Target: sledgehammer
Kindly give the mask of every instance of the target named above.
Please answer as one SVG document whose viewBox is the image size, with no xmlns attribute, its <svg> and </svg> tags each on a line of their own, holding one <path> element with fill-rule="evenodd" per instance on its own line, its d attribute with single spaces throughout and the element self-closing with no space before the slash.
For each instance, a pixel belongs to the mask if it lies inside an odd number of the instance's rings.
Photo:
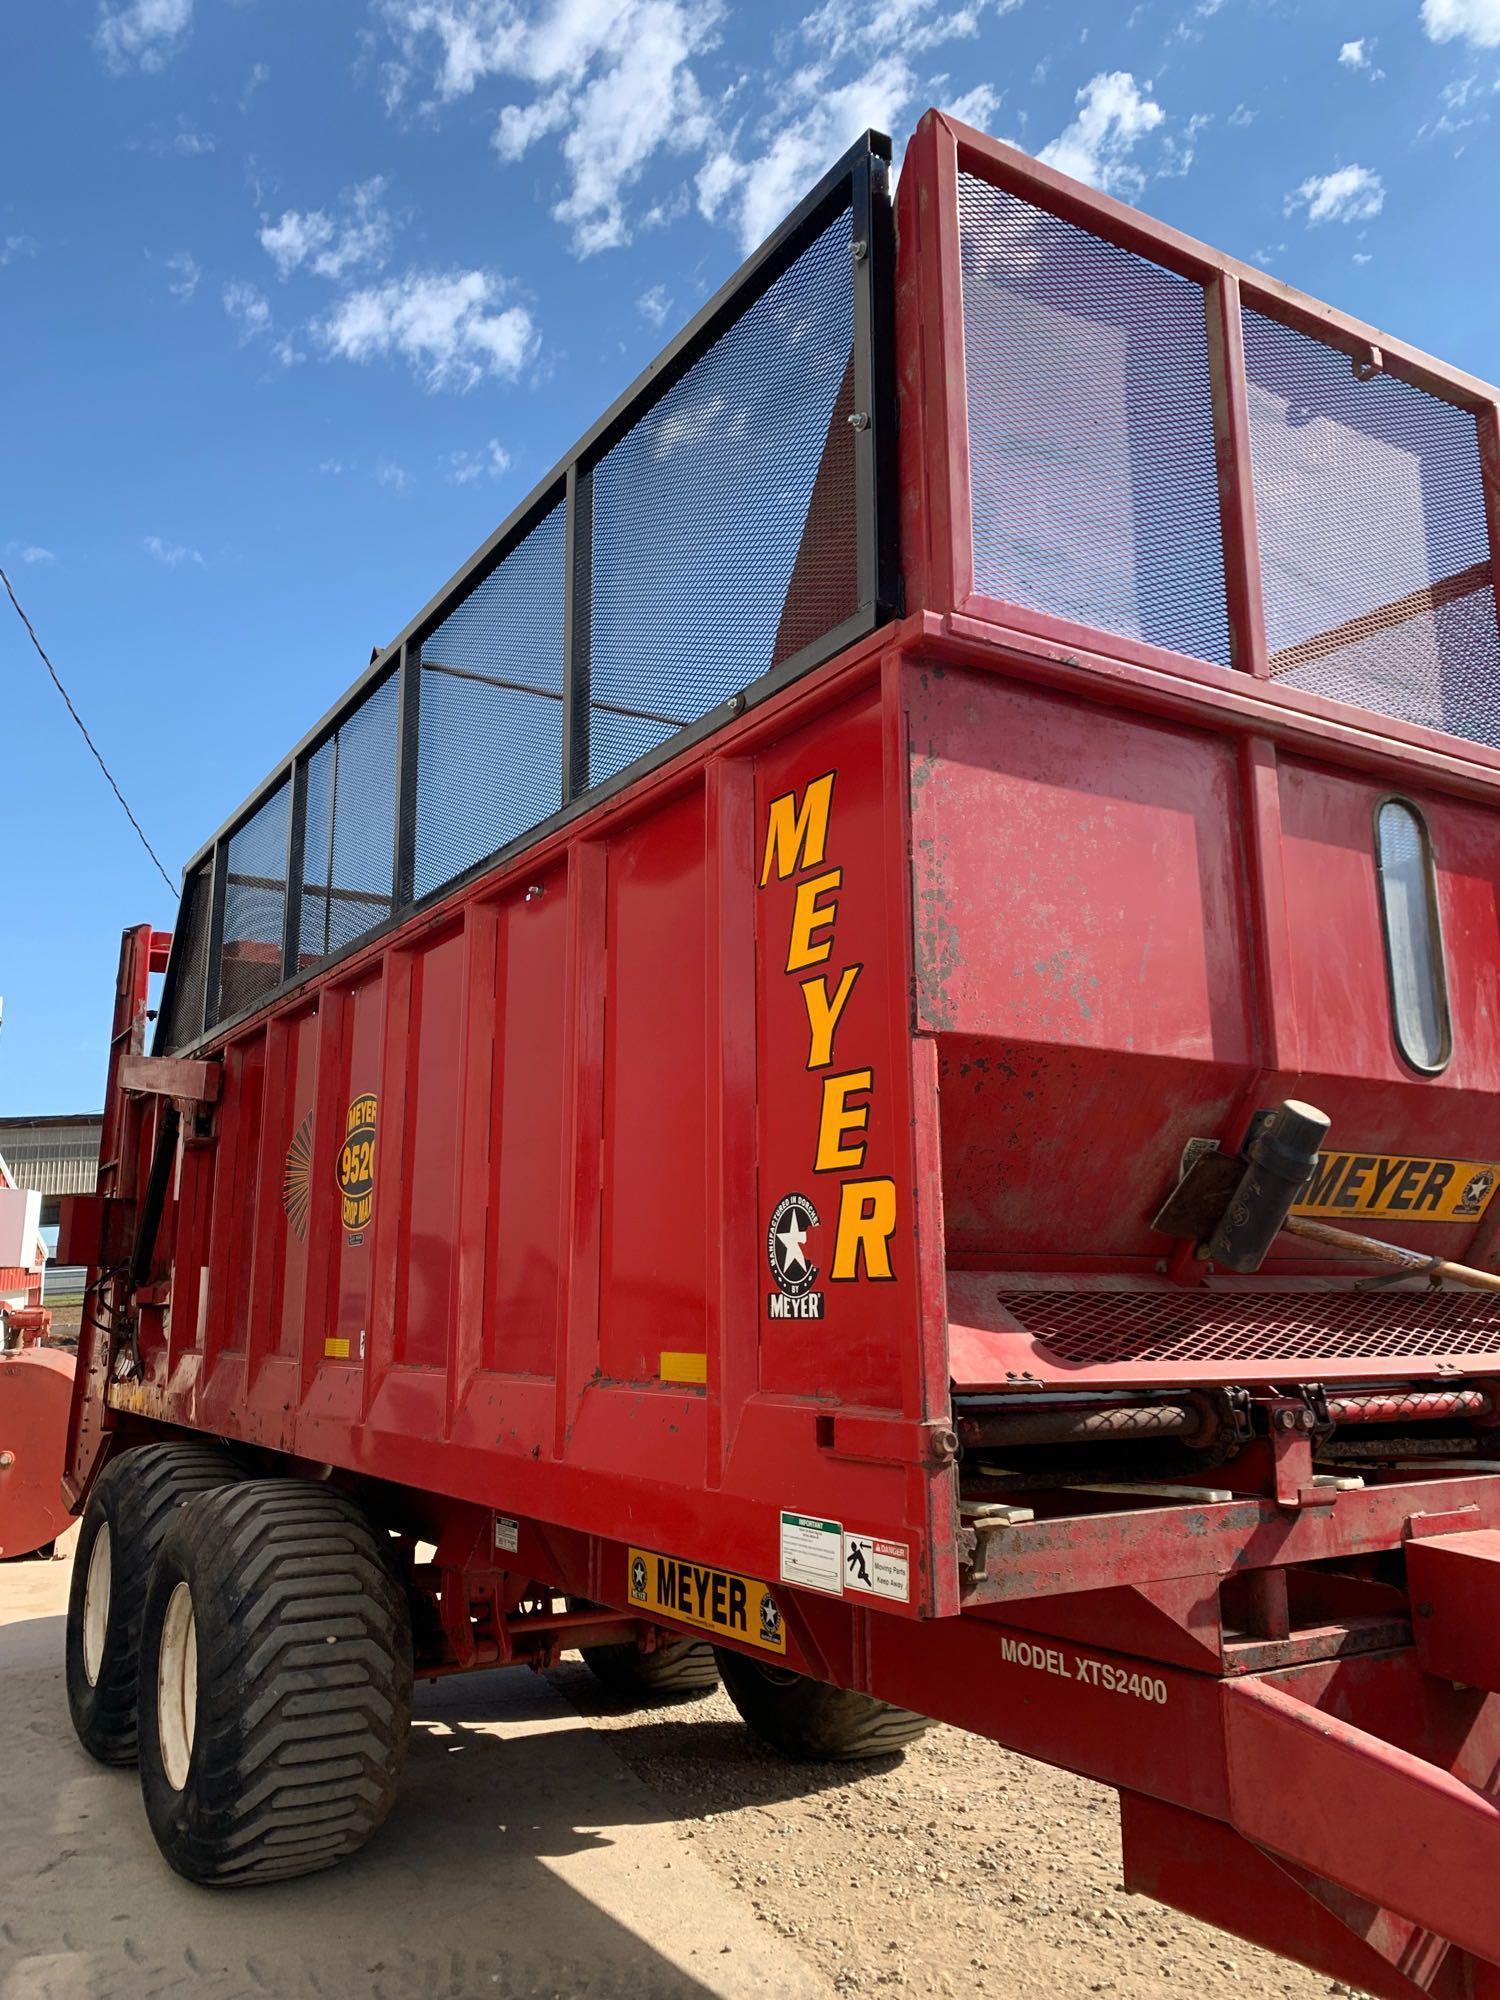
<svg viewBox="0 0 1500 2000">
<path fill-rule="evenodd" d="M 1277 1237 L 1283 1232 L 1351 1255 L 1368 1257 L 1395 1267 L 1391 1277 L 1373 1282 L 1395 1282 L 1399 1276 L 1424 1276 L 1500 1293 L 1500 1276 L 1309 1219 L 1292 1216 L 1289 1211 L 1312 1177 L 1331 1121 L 1317 1108 L 1294 1099 L 1256 1113 L 1244 1146 L 1234 1157 L 1205 1142 L 1193 1142 L 1199 1149 L 1152 1224 L 1159 1232 L 1195 1241 L 1202 1257 L 1221 1269 L 1239 1274 L 1258 1272 Z"/>
</svg>

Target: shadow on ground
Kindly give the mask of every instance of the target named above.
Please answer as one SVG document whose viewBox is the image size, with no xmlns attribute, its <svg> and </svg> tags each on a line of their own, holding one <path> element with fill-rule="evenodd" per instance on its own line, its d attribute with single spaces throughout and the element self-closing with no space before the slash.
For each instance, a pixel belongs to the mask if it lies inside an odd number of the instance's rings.
<svg viewBox="0 0 1500 2000">
<path fill-rule="evenodd" d="M 62 1617 L 49 1615 L 0 1625 L 0 1767 L 5 1779 L 7 1838 L 0 1846 L 0 2000 L 76 2000 L 80 1997 L 318 1995 L 320 2000 L 562 1995 L 601 2000 L 690 2000 L 747 1994 L 822 1995 L 828 1990 L 676 1837 L 674 1807 L 642 1786 L 550 1681 L 518 1668 L 422 1686 L 399 1803 L 385 1829 L 357 1861 L 300 1882 L 232 1892 L 198 1890 L 170 1874 L 150 1841 L 133 1770 L 104 1771 L 79 1750 L 66 1717 L 61 1672 Z M 739 1733 L 715 1726 L 699 1753 L 734 1757 Z"/>
</svg>

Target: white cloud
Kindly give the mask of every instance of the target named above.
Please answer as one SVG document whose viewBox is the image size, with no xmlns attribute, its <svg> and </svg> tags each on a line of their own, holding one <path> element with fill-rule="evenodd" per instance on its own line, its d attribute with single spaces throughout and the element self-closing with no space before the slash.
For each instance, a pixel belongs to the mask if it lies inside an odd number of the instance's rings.
<svg viewBox="0 0 1500 2000">
<path fill-rule="evenodd" d="M 447 455 L 448 477 L 452 483 L 463 485 L 474 483 L 482 477 L 497 479 L 507 472 L 511 464 L 510 454 L 497 439 L 490 438 L 479 451 L 459 450 Z"/>
<path fill-rule="evenodd" d="M 285 278 L 295 269 L 326 249 L 334 237 L 334 224 L 323 211 L 298 212 L 286 211 L 277 223 L 263 225 L 259 232 L 260 245 L 271 256 L 280 276 Z"/>
<path fill-rule="evenodd" d="M 659 329 L 664 323 L 673 301 L 663 285 L 656 284 L 639 296 L 636 303 L 641 316 L 653 327 Z"/>
<path fill-rule="evenodd" d="M 1305 206 L 1307 225 L 1314 226 L 1327 222 L 1353 223 L 1372 220 L 1379 214 L 1384 204 L 1385 190 L 1379 175 L 1362 166 L 1351 165 L 1320 176 L 1310 177 L 1284 200 L 1284 213 L 1291 214 Z"/>
<path fill-rule="evenodd" d="M 1001 95 L 989 84 L 981 83 L 963 94 L 946 102 L 945 109 L 958 121 L 982 129 L 986 128 L 1001 104 Z"/>
<path fill-rule="evenodd" d="M 55 553 L 41 545 L 12 541 L 7 544 L 6 552 L 25 565 L 55 566 L 59 560 Z"/>
<path fill-rule="evenodd" d="M 569 186 L 553 207 L 553 215 L 568 226 L 579 255 L 630 241 L 626 199 L 658 152 L 700 151 L 713 128 L 691 59 L 712 45 L 724 10 L 721 0 L 563 0 L 545 11 L 523 9 L 518 0 L 383 0 L 382 11 L 396 41 L 399 59 L 386 70 L 388 104 L 402 103 L 418 70 L 436 53 L 430 84 L 441 104 L 470 94 L 489 77 L 534 87 L 534 98 L 502 107 L 492 139 L 501 160 L 513 164 L 544 138 L 558 133 Z"/>
<path fill-rule="evenodd" d="M 38 245 L 35 239 L 26 234 L 18 233 L 0 238 L 0 268 L 20 257 L 34 257 L 38 252 Z"/>
<path fill-rule="evenodd" d="M 132 0 L 125 6 L 112 6 L 105 0 L 94 42 L 107 65 L 118 73 L 137 65 L 143 72 L 159 72 L 183 45 L 191 26 L 194 0 Z"/>
<path fill-rule="evenodd" d="M 251 100 L 258 89 L 264 86 L 270 79 L 271 69 L 266 63 L 257 61 L 252 67 L 239 100 L 239 108 L 242 114 L 247 110 Z"/>
<path fill-rule="evenodd" d="M 1500 47 L 1500 0 L 1423 0 L 1421 16 L 1423 26 L 1430 39 L 1440 42 L 1464 38 L 1480 47 Z"/>
<path fill-rule="evenodd" d="M 345 192 L 345 213 L 337 219 L 322 210 L 284 212 L 279 221 L 262 226 L 258 238 L 284 280 L 303 265 L 333 282 L 362 265 L 380 268 L 387 258 L 393 233 L 392 219 L 380 203 L 387 183 L 378 176 Z"/>
<path fill-rule="evenodd" d="M 781 123 L 771 122 L 758 130 L 746 159 L 726 145 L 711 152 L 696 178 L 700 211 L 711 220 L 724 215 L 736 223 L 742 244 L 748 250 L 761 241 L 827 168 L 868 127 L 891 131 L 916 92 L 916 77 L 903 56 L 888 54 L 878 57 L 862 75 L 839 87 L 831 84 L 827 65 L 815 65 L 781 80 L 779 95 L 786 110 Z"/>
<path fill-rule="evenodd" d="M 242 343 L 268 331 L 273 323 L 270 308 L 266 299 L 253 284 L 243 280 L 233 280 L 224 287 L 222 298 L 225 312 L 240 326 Z"/>
<path fill-rule="evenodd" d="M 192 299 L 199 285 L 202 275 L 201 268 L 191 253 L 184 251 L 175 254 L 166 259 L 165 267 L 169 274 L 168 291 L 172 297 L 184 303 Z"/>
<path fill-rule="evenodd" d="M 1255 119 L 1257 115 L 1256 111 L 1242 103 L 1238 103 L 1228 115 L 1226 122 L 1232 127 L 1241 128 L 1248 127 Z"/>
<path fill-rule="evenodd" d="M 1023 0 L 966 0 L 966 4 L 950 5 L 948 0 L 826 0 L 800 23 L 802 36 L 828 61 L 837 61 L 851 54 L 866 55 L 896 48 L 909 57 L 949 41 L 976 37 L 983 14 L 1004 15 L 1017 9 Z"/>
<path fill-rule="evenodd" d="M 1338 55 L 1340 65 L 1365 75 L 1370 82 L 1375 83 L 1385 80 L 1385 71 L 1373 65 L 1372 53 L 1376 45 L 1374 38 L 1364 37 L 1341 44 Z"/>
<path fill-rule="evenodd" d="M 186 564 L 204 566 L 204 558 L 198 550 L 182 544 L 170 543 L 156 535 L 148 535 L 143 539 L 142 546 L 147 553 L 166 567 L 176 569 Z"/>
<path fill-rule="evenodd" d="M 394 461 L 383 459 L 378 463 L 375 474 L 377 483 L 396 492 L 405 492 L 411 485 L 411 476 L 406 469 Z"/>
<path fill-rule="evenodd" d="M 530 312 L 523 304 L 501 305 L 508 286 L 497 274 L 483 270 L 408 273 L 396 279 L 350 293 L 313 329 L 328 354 L 362 363 L 395 355 L 405 359 L 425 388 L 469 390 L 486 376 L 514 379 L 537 351 L 538 338 Z"/>
<path fill-rule="evenodd" d="M 1436 118 L 1428 121 L 1419 129 L 1418 138 L 1426 139 L 1434 136 L 1455 134 L 1477 124 L 1488 122 L 1492 112 L 1486 100 L 1500 90 L 1500 81 L 1486 85 L 1474 73 L 1448 83 L 1440 93 L 1442 109 Z"/>
<path fill-rule="evenodd" d="M 558 90 L 537 99 L 528 105 L 506 105 L 502 111 L 491 141 L 502 160 L 509 164 L 519 160 L 531 146 L 547 135 L 566 126 L 572 113 L 568 91 Z"/>
<path fill-rule="evenodd" d="M 1131 72 L 1101 72 L 1077 93 L 1078 117 L 1038 155 L 1042 162 L 1108 192 L 1137 192 L 1146 176 L 1129 158 L 1137 144 L 1162 124 L 1165 114 L 1157 103 L 1141 92 Z"/>
</svg>

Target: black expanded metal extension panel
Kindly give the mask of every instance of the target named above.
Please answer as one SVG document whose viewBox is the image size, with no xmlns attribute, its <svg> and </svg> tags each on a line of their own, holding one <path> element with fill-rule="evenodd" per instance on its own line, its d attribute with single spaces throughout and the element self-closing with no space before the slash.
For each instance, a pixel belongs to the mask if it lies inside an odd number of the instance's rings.
<svg viewBox="0 0 1500 2000">
<path fill-rule="evenodd" d="M 421 648 L 414 887 L 417 898 L 433 891 L 557 811 L 562 803 L 565 507 L 556 505 L 437 629 Z"/>
<path fill-rule="evenodd" d="M 1500 748 L 1500 654 L 1479 443 L 1473 415 L 1389 374 L 1360 375 L 1342 351 L 1248 309 L 1243 314 L 1248 402 L 1270 667 L 1273 678 L 1324 696 Z"/>
<path fill-rule="evenodd" d="M 896 602 L 890 142 L 867 134 L 388 649 L 190 865 L 155 1046 L 158 1054 L 187 1048 L 446 889 L 814 665 L 886 617 Z"/>
<path fill-rule="evenodd" d="M 615 717 L 591 716 L 590 782 L 600 782 L 771 669 L 787 616 L 812 638 L 839 625 L 859 608 L 854 554 L 855 466 L 847 403 L 837 428 L 832 420 L 849 372 L 853 337 L 851 214 L 846 207 L 811 245 L 592 468 L 591 701 L 614 706 Z M 836 492 L 818 517 L 812 515 L 813 492 L 826 460 Z"/>
<path fill-rule="evenodd" d="M 1230 659 L 1204 298 L 1201 286 L 981 179 L 959 175 L 959 210 L 976 588 L 988 596 L 1215 663 Z"/>
</svg>

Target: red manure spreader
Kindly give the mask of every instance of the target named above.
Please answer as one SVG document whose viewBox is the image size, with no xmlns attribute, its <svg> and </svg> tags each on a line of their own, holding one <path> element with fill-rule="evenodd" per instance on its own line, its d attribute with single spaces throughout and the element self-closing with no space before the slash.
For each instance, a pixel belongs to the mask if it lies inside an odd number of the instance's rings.
<svg viewBox="0 0 1500 2000">
<path fill-rule="evenodd" d="M 1127 1884 L 1376 1995 L 1500 1996 L 1500 1001 L 1500 412 L 1495 391 L 933 112 L 912 137 L 893 205 L 888 142 L 861 141 L 188 864 L 176 933 L 126 931 L 114 1010 L 99 1194 L 72 1201 L 59 1255 L 92 1267 L 65 1472 L 82 1524 L 68 1637 L 68 1690 L 79 1736 L 104 1761 L 139 1759 L 149 1825 L 172 1866 L 201 1882 L 251 1883 L 329 1865 L 377 1828 L 397 1786 L 414 1678 L 582 1651 L 606 1681 L 642 1695 L 723 1681 L 750 1728 L 792 1756 L 847 1759 L 896 1751 L 933 1716 L 1118 1788 Z"/>
</svg>

